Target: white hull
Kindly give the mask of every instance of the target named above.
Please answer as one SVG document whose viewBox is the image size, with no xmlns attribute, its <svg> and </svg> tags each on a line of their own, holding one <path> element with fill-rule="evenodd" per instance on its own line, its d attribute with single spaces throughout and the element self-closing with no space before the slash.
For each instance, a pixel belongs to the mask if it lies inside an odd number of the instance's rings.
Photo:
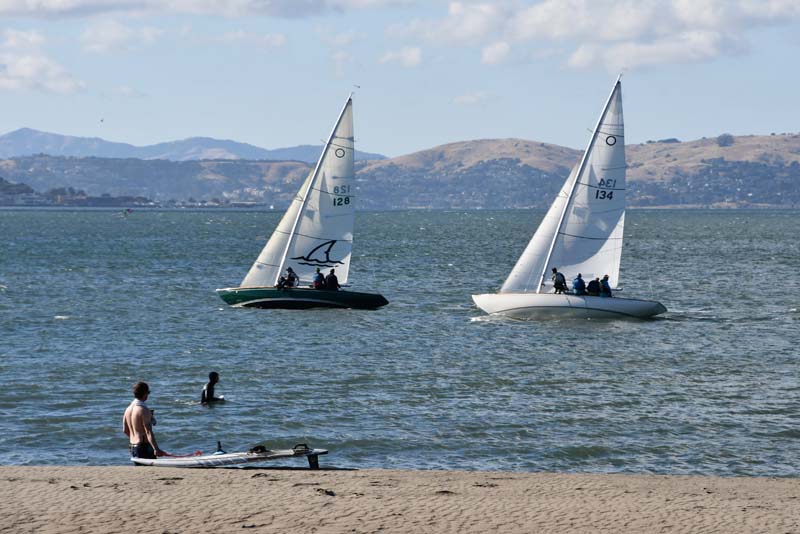
<svg viewBox="0 0 800 534">
<path fill-rule="evenodd" d="M 191 468 L 204 467 L 225 467 L 256 462 L 261 462 L 285 458 L 302 456 L 307 457 L 328 454 L 326 449 L 309 449 L 301 450 L 289 449 L 287 450 L 270 450 L 260 453 L 247 452 L 229 453 L 219 453 L 199 456 L 177 457 L 164 457 L 156 459 L 131 458 L 132 462 L 139 465 L 162 467 Z"/>
<path fill-rule="evenodd" d="M 472 295 L 473 300 L 478 307 L 489 314 L 500 315 L 516 319 L 542 319 L 564 317 L 593 318 L 617 318 L 624 317 L 645 318 L 652 317 L 667 311 L 661 303 L 654 301 L 626 298 L 611 297 L 581 296 L 565 294 L 508 293 Z"/>
</svg>

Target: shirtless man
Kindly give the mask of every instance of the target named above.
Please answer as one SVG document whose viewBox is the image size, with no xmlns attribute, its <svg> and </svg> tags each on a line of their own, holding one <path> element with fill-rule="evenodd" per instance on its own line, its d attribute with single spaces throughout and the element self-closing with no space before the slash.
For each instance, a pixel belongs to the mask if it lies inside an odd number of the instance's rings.
<svg viewBox="0 0 800 534">
<path fill-rule="evenodd" d="M 123 432 L 129 437 L 131 457 L 154 459 L 158 456 L 163 456 L 167 454 L 158 447 L 152 428 L 155 420 L 151 410 L 145 404 L 150 392 L 148 385 L 143 382 L 137 382 L 133 388 L 134 399 L 125 411 L 123 418 Z"/>
</svg>

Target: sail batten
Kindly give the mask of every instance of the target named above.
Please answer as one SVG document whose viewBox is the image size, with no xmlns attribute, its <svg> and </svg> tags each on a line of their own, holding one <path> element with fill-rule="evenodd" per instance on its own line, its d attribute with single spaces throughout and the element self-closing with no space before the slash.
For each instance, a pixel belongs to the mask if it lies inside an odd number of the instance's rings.
<svg viewBox="0 0 800 534">
<path fill-rule="evenodd" d="M 573 169 L 525 250 L 499 292 L 540 292 L 543 286 L 549 283 L 549 270 L 556 266 L 569 280 L 580 273 L 587 279 L 609 275 L 609 283 L 614 287 L 618 285 L 619 269 L 623 239 L 625 204 L 625 178 L 624 125 L 621 96 L 621 83 L 618 79 L 608 98 L 586 149 L 578 165 Z"/>
</svg>

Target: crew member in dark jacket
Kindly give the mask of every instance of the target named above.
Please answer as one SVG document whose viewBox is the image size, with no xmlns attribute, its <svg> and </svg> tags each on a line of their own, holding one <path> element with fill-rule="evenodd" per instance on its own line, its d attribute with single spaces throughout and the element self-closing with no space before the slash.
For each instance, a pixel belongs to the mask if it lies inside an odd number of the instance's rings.
<svg viewBox="0 0 800 534">
<path fill-rule="evenodd" d="M 587 291 L 588 295 L 593 296 L 600 296 L 601 286 L 599 277 L 592 280 L 587 284 Z"/>
<path fill-rule="evenodd" d="M 609 281 L 609 276 L 605 275 L 600 283 L 600 297 L 612 297 L 612 291 L 610 287 Z"/>
<path fill-rule="evenodd" d="M 325 288 L 328 290 L 338 290 L 340 287 L 338 280 L 335 274 L 335 270 L 331 269 L 329 274 L 325 277 Z"/>
<path fill-rule="evenodd" d="M 578 273 L 577 277 L 573 280 L 573 293 L 576 295 L 586 295 L 586 285 L 582 277 L 581 273 Z"/>
</svg>

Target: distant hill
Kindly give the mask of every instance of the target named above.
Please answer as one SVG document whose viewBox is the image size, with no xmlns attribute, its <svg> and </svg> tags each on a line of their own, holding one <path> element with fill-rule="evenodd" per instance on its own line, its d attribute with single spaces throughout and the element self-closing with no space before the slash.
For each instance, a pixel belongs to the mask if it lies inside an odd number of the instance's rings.
<svg viewBox="0 0 800 534">
<path fill-rule="evenodd" d="M 512 208 L 549 206 L 571 168 L 579 161 L 581 151 L 555 145 L 518 139 L 491 139 L 453 143 L 394 158 L 356 163 L 356 199 L 359 209 L 452 208 Z M 627 195 L 629 206 L 800 206 L 800 135 L 729 136 L 685 142 L 672 139 L 625 146 L 629 165 Z M 72 187 L 86 191 L 87 195 L 142 196 L 159 200 L 226 200 L 234 202 L 260 202 L 280 208 L 288 204 L 313 165 L 300 161 L 261 161 L 224 159 L 176 161 L 160 160 L 58 157 L 37 155 L 0 160 L 0 175 L 13 182 L 28 184 L 39 192 L 58 187 Z"/>
<path fill-rule="evenodd" d="M 175 161 L 183 161 L 217 159 L 248 160 L 290 160 L 314 163 L 318 158 L 323 146 L 307 145 L 274 149 L 266 149 L 240 142 L 202 137 L 194 137 L 178 141 L 159 143 L 154 145 L 142 146 L 107 141 L 100 138 L 74 137 L 22 128 L 0 136 L 0 158 L 9 158 L 42 154 L 56 156 L 117 158 L 160 159 Z M 381 154 L 363 152 L 356 150 L 356 160 L 385 159 Z"/>
</svg>

